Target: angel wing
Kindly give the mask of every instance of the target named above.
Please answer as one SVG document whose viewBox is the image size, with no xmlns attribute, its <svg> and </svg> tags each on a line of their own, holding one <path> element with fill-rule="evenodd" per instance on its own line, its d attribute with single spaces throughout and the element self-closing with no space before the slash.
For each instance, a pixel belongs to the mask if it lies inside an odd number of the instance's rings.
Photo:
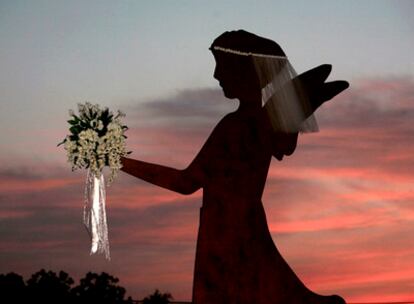
<svg viewBox="0 0 414 304">
<path fill-rule="evenodd" d="M 332 70 L 332 65 L 328 64 L 324 64 L 319 66 L 305 72 L 297 76 L 293 81 L 295 82 L 299 82 L 304 92 L 309 99 L 311 106 L 311 113 L 307 113 L 309 117 L 314 111 L 315 111 L 325 102 L 330 100 L 337 95 L 349 87 L 349 83 L 347 81 L 341 80 L 329 82 L 325 82 Z"/>
<path fill-rule="evenodd" d="M 306 118 L 310 116 L 315 111 L 325 102 L 330 100 L 337 95 L 349 87 L 349 82 L 341 80 L 329 82 L 325 82 L 332 70 L 332 65 L 327 64 L 323 64 L 299 75 L 292 80 L 297 84 L 301 86 L 301 88 L 312 108 L 306 114 Z M 282 160 L 285 155 L 291 155 L 296 148 L 297 143 L 298 133 L 286 133 L 274 132 L 273 150 L 273 154 L 278 160 Z M 263 107 L 266 108 L 267 104 Z"/>
</svg>

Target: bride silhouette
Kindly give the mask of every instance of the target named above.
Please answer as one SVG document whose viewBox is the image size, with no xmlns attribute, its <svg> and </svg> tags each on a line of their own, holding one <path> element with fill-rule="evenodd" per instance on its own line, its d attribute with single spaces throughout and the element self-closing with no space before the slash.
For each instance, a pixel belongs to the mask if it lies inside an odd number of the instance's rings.
<svg viewBox="0 0 414 304">
<path fill-rule="evenodd" d="M 123 171 L 153 184 L 184 194 L 190 194 L 203 187 L 203 202 L 200 212 L 200 220 L 196 250 L 192 302 L 196 304 L 244 303 L 255 304 L 269 303 L 292 304 L 338 304 L 345 303 L 343 299 L 337 295 L 323 296 L 310 291 L 300 280 L 280 254 L 273 241 L 267 225 L 266 217 L 261 200 L 272 156 L 281 161 L 285 155 L 291 155 L 296 147 L 299 129 L 288 131 L 275 127 L 273 114 L 267 105 L 262 106 L 262 92 L 265 85 L 259 78 L 251 56 L 258 53 L 261 57 L 287 58 L 277 42 L 240 30 L 224 33 L 216 38 L 211 47 L 216 63 L 214 74 L 227 98 L 240 100 L 237 111 L 228 114 L 218 123 L 198 154 L 186 169 L 181 170 L 127 158 L 122 158 Z M 322 103 L 331 99 L 350 85 L 345 81 L 325 82 L 331 70 L 331 65 L 322 65 L 291 79 L 291 83 L 301 87 L 301 100 L 309 100 L 309 107 L 302 106 L 303 120 L 307 119 Z"/>
</svg>

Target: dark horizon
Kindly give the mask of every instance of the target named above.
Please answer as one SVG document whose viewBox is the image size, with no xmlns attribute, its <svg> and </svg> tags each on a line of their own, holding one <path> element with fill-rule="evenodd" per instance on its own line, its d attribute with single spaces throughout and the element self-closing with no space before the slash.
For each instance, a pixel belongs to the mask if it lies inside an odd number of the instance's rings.
<svg viewBox="0 0 414 304">
<path fill-rule="evenodd" d="M 6 290 L 2 288 L 5 288 L 15 290 L 21 286 L 18 286 L 19 280 L 16 281 L 16 277 L 21 277 L 26 288 L 30 285 L 34 283 L 29 281 L 36 275 L 43 273 L 43 277 L 44 276 L 51 273 L 56 276 L 54 277 L 56 280 L 62 277 L 61 274 L 62 273 L 69 276 L 63 276 L 63 280 L 60 282 L 67 284 L 68 280 L 72 289 L 77 287 L 76 281 L 71 280 L 70 274 L 65 273 L 64 271 L 54 272 L 50 270 L 41 269 L 35 273 L 29 278 L 25 280 L 21 275 L 15 272 L 6 273 L 0 273 L 0 296 L 4 296 Z M 182 301 L 178 299 L 174 298 L 174 296 L 166 291 L 161 291 L 157 287 L 153 292 L 147 295 L 141 299 L 134 299 L 129 297 L 128 290 L 124 291 L 125 296 L 122 297 L 126 300 L 130 299 L 131 303 L 137 303 L 135 304 L 143 303 L 152 295 L 160 294 L 161 296 L 166 295 L 172 296 L 168 303 L 173 304 L 191 304 L 191 301 Z M 410 301 L 377 301 L 355 302 L 346 302 L 346 304 L 413 304 L 414 300 Z M 115 283 L 114 287 L 123 289 L 122 284 L 117 278 L 105 273 L 97 274 L 92 273 L 88 272 L 83 279 L 84 279 L 90 274 L 97 275 L 98 277 L 104 275 L 108 275 L 109 278 L 113 278 L 113 280 L 109 280 L 112 284 Z M 58 285 L 50 285 L 50 286 L 42 290 L 53 293 L 52 289 Z M 10 275 L 13 276 L 13 280 L 10 280 Z M 9 281 L 5 280 L 9 275 Z M 11 285 L 10 283 L 15 284 L 15 286 Z M 23 291 L 20 289 L 21 293 Z M 38 283 L 41 281 L 37 281 Z"/>
</svg>

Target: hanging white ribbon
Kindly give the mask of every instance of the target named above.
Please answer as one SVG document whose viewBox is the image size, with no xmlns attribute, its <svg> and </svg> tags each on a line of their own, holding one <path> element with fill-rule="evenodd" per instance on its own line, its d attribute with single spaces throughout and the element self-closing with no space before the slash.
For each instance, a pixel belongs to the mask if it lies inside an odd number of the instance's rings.
<svg viewBox="0 0 414 304">
<path fill-rule="evenodd" d="M 91 238 L 91 250 L 90 254 L 101 253 L 105 254 L 106 259 L 110 260 L 107 221 L 106 216 L 105 203 L 106 195 L 105 190 L 104 177 L 102 173 L 97 177 L 88 169 L 86 181 L 84 205 L 83 221 Z"/>
</svg>

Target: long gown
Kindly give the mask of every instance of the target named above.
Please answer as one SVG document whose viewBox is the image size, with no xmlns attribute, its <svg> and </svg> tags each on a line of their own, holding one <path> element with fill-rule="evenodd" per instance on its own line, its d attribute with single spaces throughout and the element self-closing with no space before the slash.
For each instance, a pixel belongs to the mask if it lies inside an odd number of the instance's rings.
<svg viewBox="0 0 414 304">
<path fill-rule="evenodd" d="M 267 225 L 266 217 L 261 200 L 272 156 L 277 154 L 281 148 L 270 128 L 263 111 L 246 115 L 236 111 L 225 116 L 216 127 L 192 164 L 199 167 L 203 174 L 203 202 L 200 212 L 200 221 L 196 251 L 192 300 L 194 304 L 247 303 L 251 304 L 278 303 L 343 303 L 340 297 L 324 297 L 317 295 L 306 288 L 282 257 L 273 241 Z"/>
</svg>

